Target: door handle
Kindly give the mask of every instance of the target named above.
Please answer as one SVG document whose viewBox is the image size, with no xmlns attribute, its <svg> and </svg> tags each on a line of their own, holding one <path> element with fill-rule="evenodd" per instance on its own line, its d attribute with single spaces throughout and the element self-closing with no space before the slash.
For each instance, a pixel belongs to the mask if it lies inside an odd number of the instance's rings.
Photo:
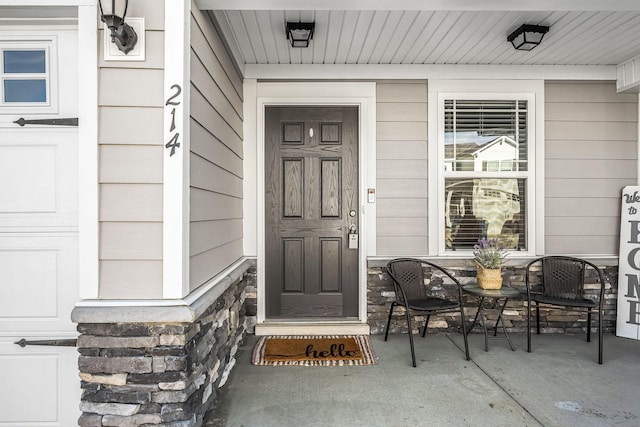
<svg viewBox="0 0 640 427">
<path fill-rule="evenodd" d="M 22 339 L 13 343 L 20 346 L 24 348 L 28 345 L 47 346 L 56 346 L 75 347 L 77 344 L 77 339 L 63 339 L 41 340 L 33 340 L 29 341 L 23 338 Z"/>
</svg>

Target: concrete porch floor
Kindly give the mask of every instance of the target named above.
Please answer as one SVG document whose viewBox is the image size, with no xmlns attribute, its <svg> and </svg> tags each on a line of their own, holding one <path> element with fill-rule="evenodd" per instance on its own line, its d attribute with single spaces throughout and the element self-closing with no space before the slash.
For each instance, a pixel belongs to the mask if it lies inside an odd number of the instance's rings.
<svg viewBox="0 0 640 427">
<path fill-rule="evenodd" d="M 219 392 L 219 400 L 206 417 L 205 426 L 482 426 L 640 426 L 640 342 L 608 335 L 604 338 L 604 365 L 597 365 L 597 338 L 588 344 L 584 335 L 533 335 L 533 353 L 526 353 L 526 334 L 510 334 L 517 351 L 511 351 L 506 340 L 489 340 L 489 351 L 485 353 L 483 335 L 475 333 L 469 336 L 471 361 L 464 360 L 461 335 L 433 334 L 423 339 L 415 335 L 417 368 L 412 368 L 408 335 L 391 335 L 386 343 L 380 335 L 372 336 L 372 344 L 378 360 L 378 365 L 348 367 L 254 366 L 249 362 L 256 336 L 248 336 L 237 354 L 237 363 L 226 385 Z"/>
</svg>

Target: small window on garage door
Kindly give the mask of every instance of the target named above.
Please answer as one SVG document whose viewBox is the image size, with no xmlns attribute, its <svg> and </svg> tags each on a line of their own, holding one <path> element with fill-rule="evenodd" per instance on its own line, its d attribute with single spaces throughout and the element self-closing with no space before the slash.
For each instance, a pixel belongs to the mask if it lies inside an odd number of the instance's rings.
<svg viewBox="0 0 640 427">
<path fill-rule="evenodd" d="M 36 113 L 52 112 L 55 108 L 55 80 L 54 72 L 55 68 L 53 62 L 55 50 L 54 40 L 38 41 L 0 41 L 0 112 L 4 114 L 19 113 Z"/>
</svg>

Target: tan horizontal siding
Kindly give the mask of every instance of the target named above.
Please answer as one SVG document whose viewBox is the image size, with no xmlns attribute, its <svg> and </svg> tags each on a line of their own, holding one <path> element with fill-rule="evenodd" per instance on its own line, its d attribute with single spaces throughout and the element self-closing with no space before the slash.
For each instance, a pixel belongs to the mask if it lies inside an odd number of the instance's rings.
<svg viewBox="0 0 640 427">
<path fill-rule="evenodd" d="M 99 297 L 103 299 L 161 299 L 163 294 L 162 277 L 162 261 L 132 260 L 103 260 L 100 264 L 100 288 Z"/>
<path fill-rule="evenodd" d="M 235 197 L 241 198 L 243 189 L 242 184 L 242 179 L 211 162 L 193 153 L 191 155 L 191 186 L 197 188 L 210 191 Z"/>
<path fill-rule="evenodd" d="M 383 122 L 377 121 L 377 139 L 387 141 L 418 140 L 423 141 L 427 140 L 427 122 Z"/>
<path fill-rule="evenodd" d="M 217 76 L 211 74 L 213 70 L 207 70 L 194 51 L 191 56 L 191 79 L 192 87 L 199 91 L 202 95 L 233 129 L 238 135 L 242 135 L 242 119 L 241 115 L 242 107 L 242 100 L 236 99 L 237 105 L 233 105 L 216 84 Z"/>
<path fill-rule="evenodd" d="M 103 184 L 101 187 L 100 198 L 100 221 L 153 221 L 162 221 L 163 217 L 163 189 L 161 184 Z"/>
<path fill-rule="evenodd" d="M 379 236 L 377 239 L 377 246 L 379 247 L 378 254 L 384 256 L 386 255 L 395 257 L 400 256 L 418 256 L 423 255 L 426 253 L 428 246 L 428 238 L 425 236 L 417 236 L 409 237 L 405 236 L 395 237 L 385 237 Z"/>
<path fill-rule="evenodd" d="M 547 254 L 564 254 L 587 255 L 606 255 L 617 254 L 619 251 L 619 237 L 616 235 L 585 235 L 564 236 L 552 235 L 547 235 L 545 239 L 545 244 L 548 249 L 546 250 Z"/>
<path fill-rule="evenodd" d="M 425 212 L 427 211 L 428 205 L 428 201 L 426 197 L 424 198 L 416 198 L 408 199 L 390 198 L 378 199 L 377 214 L 378 218 L 384 218 L 388 217 L 393 218 L 405 218 L 409 217 L 418 218 L 426 218 Z"/>
<path fill-rule="evenodd" d="M 427 160 L 422 160 L 404 159 L 402 160 L 378 160 L 377 165 L 377 175 L 379 179 L 390 178 L 421 179 L 428 179 L 428 165 Z"/>
<path fill-rule="evenodd" d="M 221 246 L 236 240 L 238 235 L 242 235 L 242 219 L 230 219 L 228 220 L 206 221 L 192 222 L 190 229 L 190 254 L 195 255 L 211 250 L 211 241 L 218 241 Z"/>
<path fill-rule="evenodd" d="M 213 278 L 220 272 L 238 260 L 242 255 L 242 239 L 240 238 L 229 243 L 195 255 L 191 256 L 190 261 L 190 280 L 193 286 L 198 286 Z"/>
<path fill-rule="evenodd" d="M 545 194 L 548 199 L 560 199 L 564 200 L 568 195 L 570 200 L 581 200 L 585 198 L 593 199 L 613 197 L 617 199 L 621 196 L 622 189 L 629 184 L 629 179 L 581 179 L 559 178 L 547 178 L 545 181 Z"/>
<path fill-rule="evenodd" d="M 129 3 L 128 16 L 145 17 L 145 61 L 127 61 L 126 56 L 116 61 L 103 61 L 103 43 L 99 43 L 99 112 L 99 171 L 100 193 L 99 219 L 100 223 L 100 272 L 99 297 L 111 299 L 147 299 L 162 298 L 162 222 L 163 215 L 162 198 L 164 139 L 163 131 L 164 83 L 164 0 L 137 0 Z"/>
<path fill-rule="evenodd" d="M 566 217 L 572 220 L 583 215 L 587 211 L 592 218 L 603 217 L 612 217 L 617 218 L 620 214 L 620 199 L 617 197 L 613 197 L 605 203 L 600 202 L 603 199 L 591 194 L 582 198 L 575 197 L 570 199 L 560 198 L 548 198 L 545 207 L 545 217 L 552 218 Z"/>
<path fill-rule="evenodd" d="M 427 81 L 384 81 L 377 83 L 377 151 L 376 173 L 377 177 L 377 255 L 401 256 L 406 255 L 424 255 L 428 253 L 427 241 L 428 227 L 428 171 L 427 150 L 428 128 Z"/>
<path fill-rule="evenodd" d="M 386 179 L 378 177 L 377 184 L 377 189 L 379 194 L 381 193 L 385 195 L 385 198 L 392 199 L 400 198 L 403 199 L 424 199 L 428 191 L 428 183 L 427 179 L 412 179 L 392 178 Z"/>
<path fill-rule="evenodd" d="M 616 93 L 615 82 L 550 82 L 545 85 L 545 131 L 546 143 L 545 158 L 545 252 L 551 254 L 587 254 L 614 255 L 618 253 L 620 202 L 621 191 L 624 186 L 636 184 L 637 176 L 637 149 L 638 115 L 637 95 Z"/>
<path fill-rule="evenodd" d="M 99 113 L 99 132 L 101 144 L 136 145 L 163 145 L 163 107 L 149 107 L 145 108 L 135 107 L 101 107 Z"/>
<path fill-rule="evenodd" d="M 100 260 L 162 260 L 162 222 L 102 222 L 100 229 L 100 237 L 101 245 Z"/>
<path fill-rule="evenodd" d="M 551 159 L 547 159 L 545 167 L 547 178 L 565 178 L 588 179 L 634 179 L 636 175 L 637 164 L 635 160 L 606 159 L 594 160 L 577 159 L 573 160 L 563 159 L 564 160 Z"/>
<path fill-rule="evenodd" d="M 243 255 L 242 241 L 243 189 L 242 174 L 243 140 L 243 129 L 242 80 L 208 13 L 193 9 L 191 24 L 191 136 L 190 175 L 191 196 L 190 225 L 190 289 L 194 289 L 214 277 Z"/>
<path fill-rule="evenodd" d="M 615 88 L 615 82 L 582 82 L 578 81 L 570 82 L 554 82 L 553 81 L 545 83 L 545 100 L 547 104 L 552 103 L 564 103 L 568 102 L 575 103 L 624 103 L 637 104 L 637 95 L 633 94 L 617 94 Z"/>
<path fill-rule="evenodd" d="M 546 143 L 545 156 L 548 159 L 604 159 L 629 160 L 629 154 L 634 152 L 637 142 L 633 140 L 622 141 L 610 140 L 604 142 L 596 140 L 553 140 L 547 139 Z"/>
<path fill-rule="evenodd" d="M 418 159 L 427 160 L 427 145 L 424 140 L 404 141 L 393 141 L 379 140 L 377 144 L 377 153 L 376 153 L 378 160 L 386 159 L 388 160 L 411 159 Z"/>
<path fill-rule="evenodd" d="M 192 187 L 190 197 L 191 217 L 191 221 L 202 221 L 223 219 L 242 218 L 242 199 L 198 189 Z M 217 209 L 211 209 L 211 206 L 215 206 Z"/>
<path fill-rule="evenodd" d="M 193 88 L 191 91 L 191 117 L 215 137 L 240 156 L 242 156 L 242 138 L 224 119 L 211 105 L 203 95 Z"/>
<path fill-rule="evenodd" d="M 99 178 L 101 183 L 162 183 L 163 179 L 163 146 L 136 146 L 102 145 L 100 148 L 100 158 L 99 165 L 100 169 Z"/>
<path fill-rule="evenodd" d="M 242 158 L 236 153 L 216 138 L 197 122 L 192 119 L 190 128 L 191 136 L 191 151 L 206 159 L 215 159 L 217 165 L 239 177 L 243 177 L 243 165 Z"/>
<path fill-rule="evenodd" d="M 378 237 L 414 237 L 417 235 L 427 236 L 428 222 L 426 218 L 403 218 L 399 217 L 387 218 L 377 218 L 377 233 Z"/>
<path fill-rule="evenodd" d="M 242 100 L 242 78 L 238 71 L 232 58 L 227 51 L 226 46 L 216 27 L 212 25 L 212 21 L 210 16 L 206 11 L 192 10 L 192 17 L 195 21 L 197 25 L 192 25 L 192 36 L 194 40 L 201 35 L 206 39 L 207 43 L 216 56 L 217 62 L 226 75 L 226 79 L 220 79 L 220 85 L 230 99 L 234 96 L 226 90 L 226 82 L 228 81 L 238 97 Z M 210 68 L 219 66 L 212 63 Z"/>
<path fill-rule="evenodd" d="M 104 68 L 100 70 L 99 87 L 99 100 L 100 106 L 120 106 L 143 107 L 162 107 L 164 104 L 163 96 L 164 92 L 164 75 L 163 70 L 149 69 L 108 68 Z"/>
</svg>

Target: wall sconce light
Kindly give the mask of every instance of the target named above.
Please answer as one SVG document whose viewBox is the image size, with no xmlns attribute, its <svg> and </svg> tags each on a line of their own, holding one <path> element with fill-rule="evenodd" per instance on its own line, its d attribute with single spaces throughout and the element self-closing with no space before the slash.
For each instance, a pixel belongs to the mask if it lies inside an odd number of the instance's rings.
<svg viewBox="0 0 640 427">
<path fill-rule="evenodd" d="M 297 48 L 305 48 L 309 46 L 310 41 L 313 37 L 315 23 L 303 23 L 287 22 L 286 26 L 287 38 L 290 42 L 292 47 Z"/>
<path fill-rule="evenodd" d="M 513 47 L 518 50 L 522 50 L 529 51 L 536 47 L 542 40 L 544 35 L 549 31 L 549 27 L 546 26 L 524 24 L 509 35 L 507 40 L 512 43 Z"/>
<path fill-rule="evenodd" d="M 132 27 L 125 22 L 125 18 L 128 6 L 128 0 L 103 0 L 99 0 L 101 19 L 107 26 L 110 30 L 111 40 L 125 55 L 133 50 L 138 40 L 138 36 Z M 103 8 L 103 1 L 108 5 Z"/>
</svg>

